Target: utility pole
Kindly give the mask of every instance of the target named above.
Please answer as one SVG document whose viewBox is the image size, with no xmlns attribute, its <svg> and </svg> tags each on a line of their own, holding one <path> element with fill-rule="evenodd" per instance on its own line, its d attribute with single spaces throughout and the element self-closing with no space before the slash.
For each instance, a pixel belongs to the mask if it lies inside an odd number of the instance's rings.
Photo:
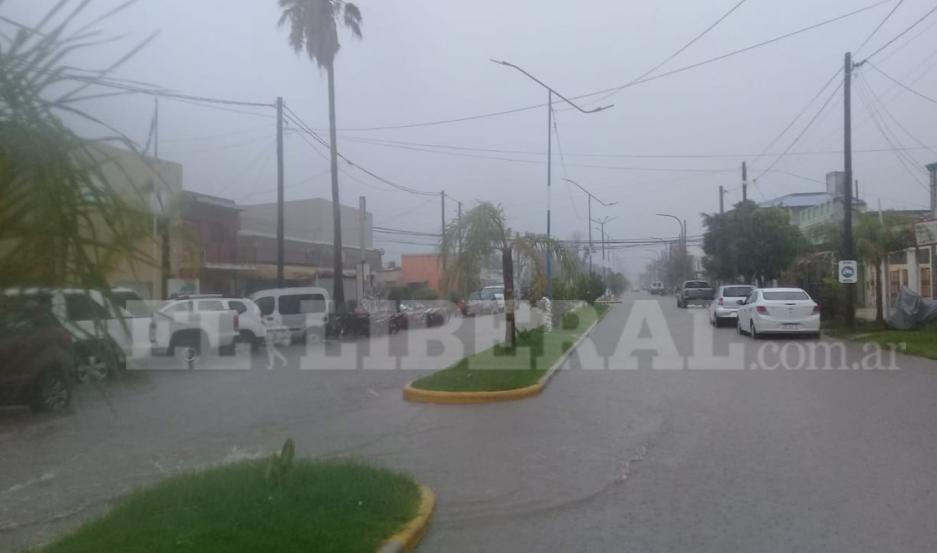
<svg viewBox="0 0 937 553">
<path fill-rule="evenodd" d="M 747 165 L 746 161 L 742 161 L 742 200 L 745 201 L 748 199 L 747 192 L 748 187 L 747 172 Z"/>
<path fill-rule="evenodd" d="M 551 187 L 552 167 L 552 117 L 553 113 L 552 106 L 552 89 L 548 89 L 548 97 L 547 110 L 548 114 L 547 125 L 548 144 L 547 153 L 547 209 L 546 234 L 548 242 L 551 237 L 551 215 L 552 193 Z M 552 299 L 552 248 L 546 247 L 546 267 L 547 289 L 547 298 Z"/>
<path fill-rule="evenodd" d="M 154 158 L 159 159 L 159 97 L 155 95 L 154 100 L 155 104 L 154 105 Z"/>
<path fill-rule="evenodd" d="M 441 239 L 444 243 L 446 239 L 446 219 L 445 215 L 446 201 L 446 195 L 445 191 L 440 191 L 441 205 Z M 440 284 L 440 291 L 445 292 L 444 288 L 446 280 L 444 275 L 446 270 L 446 260 L 445 256 L 440 256 L 441 267 L 443 274 L 443 278 Z"/>
<path fill-rule="evenodd" d="M 365 196 L 359 196 L 359 261 L 357 275 L 358 273 L 358 304 L 360 305 L 365 295 L 366 289 L 366 277 L 365 273 L 366 261 L 365 257 L 366 243 L 366 200 Z"/>
<path fill-rule="evenodd" d="M 589 253 L 589 270 L 590 276 L 593 272 L 593 268 L 592 251 L 593 246 L 592 231 L 592 226 L 591 222 L 592 218 L 591 213 L 591 201 L 592 197 L 590 193 L 588 196 L 588 218 L 590 222 L 588 226 L 589 228 L 588 237 L 589 245 L 588 243 Z"/>
<path fill-rule="evenodd" d="M 283 106 L 283 101 L 282 97 L 278 97 L 276 102 L 277 116 L 276 132 L 277 152 L 277 244 L 277 288 L 284 288 L 284 170 L 284 148 L 283 133 L 284 129 Z"/>
<path fill-rule="evenodd" d="M 462 229 L 461 225 L 462 221 L 462 201 L 457 201 L 457 216 L 459 232 L 458 241 L 458 250 L 461 255 L 462 249 Z"/>
<path fill-rule="evenodd" d="M 720 214 L 724 214 L 724 195 L 725 193 L 724 188 L 721 184 L 719 187 L 719 212 Z"/>
<path fill-rule="evenodd" d="M 851 87 L 852 73 L 854 68 L 851 52 L 846 52 L 844 66 L 844 174 L 843 191 L 844 195 L 843 240 L 841 256 L 842 260 L 854 260 L 852 219 L 853 203 L 852 185 L 853 179 L 852 154 L 851 117 Z M 846 302 L 845 323 L 848 328 L 853 328 L 855 323 L 855 285 L 846 283 Z"/>
</svg>

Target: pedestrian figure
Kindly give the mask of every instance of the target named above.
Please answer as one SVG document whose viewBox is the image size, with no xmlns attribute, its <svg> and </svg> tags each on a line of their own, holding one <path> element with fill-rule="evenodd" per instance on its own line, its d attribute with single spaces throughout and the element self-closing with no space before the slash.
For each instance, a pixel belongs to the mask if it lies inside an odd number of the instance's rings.
<svg viewBox="0 0 937 553">
<path fill-rule="evenodd" d="M 279 332 L 275 331 L 272 329 L 268 329 L 265 336 L 265 342 L 268 361 L 267 369 L 272 370 L 276 364 L 276 360 L 280 361 L 284 367 L 287 365 L 287 359 L 278 349 L 278 341 Z"/>
</svg>

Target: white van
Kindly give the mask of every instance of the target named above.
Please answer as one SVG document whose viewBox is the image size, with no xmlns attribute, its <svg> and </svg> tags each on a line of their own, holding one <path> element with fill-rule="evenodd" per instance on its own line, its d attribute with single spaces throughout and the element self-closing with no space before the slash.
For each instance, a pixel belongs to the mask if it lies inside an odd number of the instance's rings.
<svg viewBox="0 0 937 553">
<path fill-rule="evenodd" d="M 264 323 L 268 326 L 281 326 L 289 328 L 292 341 L 323 341 L 329 316 L 333 308 L 327 289 L 316 287 L 292 287 L 288 288 L 261 290 L 251 295 L 251 299 L 256 303 L 262 314 Z"/>
</svg>

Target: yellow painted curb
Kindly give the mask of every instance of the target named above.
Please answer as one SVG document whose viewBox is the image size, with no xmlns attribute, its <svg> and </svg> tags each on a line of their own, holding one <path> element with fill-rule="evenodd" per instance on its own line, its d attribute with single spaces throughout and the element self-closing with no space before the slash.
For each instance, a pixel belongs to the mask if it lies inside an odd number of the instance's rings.
<svg viewBox="0 0 937 553">
<path fill-rule="evenodd" d="M 601 316 L 581 334 L 567 351 L 562 354 L 559 358 L 536 383 L 525 387 L 507 390 L 487 391 L 452 392 L 420 389 L 412 386 L 413 381 L 407 384 L 403 390 L 403 398 L 408 401 L 425 403 L 446 404 L 477 404 L 516 400 L 534 396 L 540 394 L 552 376 L 565 362 L 568 358 L 601 320 Z"/>
<path fill-rule="evenodd" d="M 398 532 L 383 542 L 378 553 L 402 551 L 412 551 L 426 533 L 435 505 L 435 494 L 427 486 L 419 485 L 420 501 L 416 516 L 412 519 Z"/>
</svg>

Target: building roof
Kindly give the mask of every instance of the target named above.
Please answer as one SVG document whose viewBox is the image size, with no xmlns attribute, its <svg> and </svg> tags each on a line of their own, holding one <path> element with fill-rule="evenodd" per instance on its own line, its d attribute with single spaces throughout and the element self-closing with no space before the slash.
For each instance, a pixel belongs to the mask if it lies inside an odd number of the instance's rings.
<svg viewBox="0 0 937 553">
<path fill-rule="evenodd" d="M 785 195 L 760 203 L 760 207 L 805 208 L 812 207 L 824 204 L 833 200 L 833 196 L 825 192 L 799 192 Z M 854 205 L 865 205 L 864 200 L 853 198 Z"/>
<path fill-rule="evenodd" d="M 832 196 L 825 192 L 804 192 L 800 193 L 794 193 L 768 200 L 759 204 L 762 207 L 777 207 L 796 208 L 811 207 L 823 204 L 832 200 Z"/>
</svg>

